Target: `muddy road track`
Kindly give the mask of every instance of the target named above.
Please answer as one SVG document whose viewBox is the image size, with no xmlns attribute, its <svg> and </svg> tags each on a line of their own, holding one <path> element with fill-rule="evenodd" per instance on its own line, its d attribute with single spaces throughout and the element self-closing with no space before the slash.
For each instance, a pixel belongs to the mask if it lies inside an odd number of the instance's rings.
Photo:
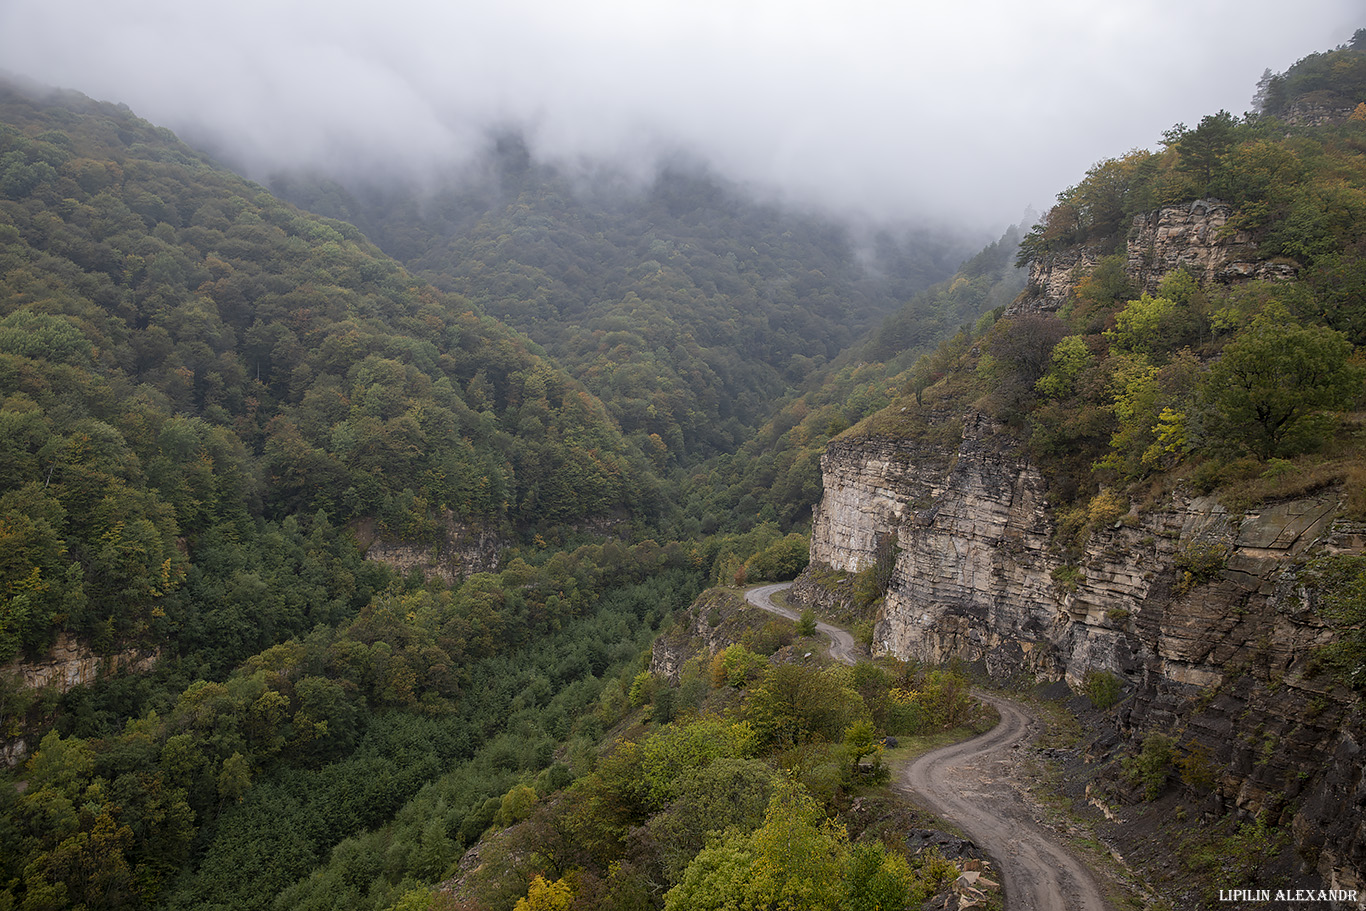
<svg viewBox="0 0 1366 911">
<path fill-rule="evenodd" d="M 831 638 L 829 653 L 833 659 L 848 665 L 856 664 L 856 648 L 854 640 L 849 632 L 819 621 L 815 624 L 817 631 Z M 752 605 L 794 621 L 800 620 L 799 612 L 772 602 L 772 594 L 790 587 L 790 582 L 757 587 L 746 592 L 746 598 Z"/>
</svg>

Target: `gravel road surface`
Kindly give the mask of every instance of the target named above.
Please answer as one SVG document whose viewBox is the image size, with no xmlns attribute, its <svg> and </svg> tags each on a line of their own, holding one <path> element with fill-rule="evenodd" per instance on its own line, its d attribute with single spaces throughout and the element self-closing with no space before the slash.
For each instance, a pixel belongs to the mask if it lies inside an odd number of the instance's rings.
<svg viewBox="0 0 1366 911">
<path fill-rule="evenodd" d="M 935 813 L 961 827 L 989 855 L 1002 875 L 1007 911 L 1111 911 L 1088 868 L 1072 855 L 1054 834 L 1037 822 L 1014 783 L 1020 752 L 1038 729 L 1038 723 L 1024 706 L 1004 698 L 978 693 L 977 697 L 995 706 L 1002 721 L 986 734 L 921 755 L 901 772 L 899 787 L 922 798 Z M 745 596 L 752 605 L 793 620 L 800 619 L 797 611 L 774 603 L 771 595 L 789 586 L 778 583 L 749 590 Z M 837 660 L 852 665 L 856 661 L 852 635 L 843 630 L 818 621 L 817 629 L 831 638 L 830 655 Z"/>
</svg>

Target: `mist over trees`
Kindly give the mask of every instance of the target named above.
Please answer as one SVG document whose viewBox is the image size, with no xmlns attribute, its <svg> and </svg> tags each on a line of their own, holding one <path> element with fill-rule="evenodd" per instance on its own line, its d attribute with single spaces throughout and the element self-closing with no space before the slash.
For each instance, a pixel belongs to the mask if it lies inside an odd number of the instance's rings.
<svg viewBox="0 0 1366 911">
<path fill-rule="evenodd" d="M 1297 121 L 1357 93 L 1362 35 L 1263 81 L 1257 116 L 1218 112 L 1165 132 L 1161 148 L 1097 162 L 1037 224 L 1014 226 L 988 246 L 913 229 L 872 231 L 757 197 L 705 168 L 679 162 L 637 182 L 567 172 L 507 130 L 459 180 L 427 186 L 283 172 L 270 193 L 124 108 L 75 95 L 0 86 L 0 667 L 41 658 L 60 642 L 155 666 L 58 693 L 0 674 L 2 736 L 27 739 L 28 760 L 0 778 L 0 908 L 426 908 L 456 906 L 431 891 L 481 839 L 491 865 L 465 908 L 675 908 L 753 904 L 863 908 L 923 901 L 950 871 L 839 820 L 883 770 L 879 740 L 980 720 L 958 675 L 894 663 L 829 669 L 770 659 L 812 630 L 769 621 L 667 681 L 646 671 L 642 655 L 704 588 L 790 578 L 807 566 L 811 507 L 821 496 L 820 457 L 832 439 L 899 436 L 953 441 L 963 413 L 991 414 L 1047 476 L 1061 554 L 1080 553 L 1091 529 L 1120 520 L 1143 491 L 1180 484 L 1233 504 L 1335 487 L 1349 516 L 1366 517 L 1359 424 L 1366 336 L 1366 113 Z M 1135 214 L 1214 195 L 1234 205 L 1233 226 L 1297 279 L 1216 284 L 1176 269 L 1147 294 L 1130 284 L 1123 248 Z M 1360 687 L 1359 559 L 1310 566 L 1323 581 L 1327 620 L 1349 631 L 1324 660 L 1333 678 Z M 365 559 L 361 530 L 420 555 L 449 545 L 451 531 L 492 541 L 497 563 L 446 578 Z M 1031 265 L 1084 246 L 1096 263 L 1056 313 L 1009 313 Z M 874 565 L 849 582 L 860 608 L 887 594 L 898 543 L 884 536 Z"/>
</svg>

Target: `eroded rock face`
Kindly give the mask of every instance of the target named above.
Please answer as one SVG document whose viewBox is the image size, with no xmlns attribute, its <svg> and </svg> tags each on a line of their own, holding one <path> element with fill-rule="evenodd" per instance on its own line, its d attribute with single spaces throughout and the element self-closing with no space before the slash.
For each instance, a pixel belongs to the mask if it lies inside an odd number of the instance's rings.
<svg viewBox="0 0 1366 911">
<path fill-rule="evenodd" d="M 1360 745 L 1366 736 L 1359 700 L 1313 668 L 1315 654 L 1332 636 L 1301 577 L 1307 560 L 1319 554 L 1366 552 L 1366 526 L 1342 521 L 1336 490 L 1270 505 L 1243 516 L 1233 515 L 1211 498 L 1176 495 L 1140 514 L 1136 509 L 1094 531 L 1069 564 L 1057 543 L 1044 478 L 991 420 L 975 414 L 964 418 L 956 453 L 905 440 L 839 441 L 822 459 L 827 489 L 812 530 L 812 563 L 854 572 L 869 562 L 878 537 L 895 531 L 901 550 L 875 633 L 875 651 L 937 663 L 956 658 L 980 664 L 996 679 L 1063 679 L 1080 688 L 1088 672 L 1105 671 L 1124 679 L 1131 694 L 1120 721 L 1134 743 L 1150 730 L 1172 735 L 1190 754 L 1207 756 L 1216 781 L 1215 794 L 1229 812 L 1261 814 L 1288 826 L 1325 881 L 1354 888 L 1366 867 L 1366 786 Z"/>
<path fill-rule="evenodd" d="M 937 458 L 943 463 L 942 450 L 937 447 L 908 447 L 894 440 L 834 441 L 821 458 L 825 495 L 815 510 L 811 543 L 811 560 L 841 571 L 857 572 L 873 561 L 880 538 L 898 526 L 905 515 L 919 503 L 929 503 L 936 494 L 936 473 L 930 464 Z"/>
<path fill-rule="evenodd" d="M 1012 316 L 1027 313 L 1054 312 L 1064 305 L 1073 287 L 1085 276 L 1089 274 L 1103 254 L 1098 249 L 1083 247 L 1048 256 L 1030 263 L 1027 291 L 1006 308 L 1006 316 Z"/>
<path fill-rule="evenodd" d="M 1289 109 L 1283 113 L 1281 119 L 1288 124 L 1298 126 L 1321 126 L 1345 123 L 1356 110 L 1356 104 L 1341 105 L 1329 103 L 1316 102 L 1306 99 L 1301 99 L 1292 103 Z"/>
<path fill-rule="evenodd" d="M 64 632 L 59 634 L 56 642 L 46 657 L 37 661 L 26 662 L 17 660 L 0 670 L 5 676 L 18 678 L 26 689 L 38 689 L 54 686 L 58 692 L 64 693 L 77 686 L 93 682 L 103 676 L 109 676 L 121 671 L 146 672 L 154 666 L 160 655 L 159 649 L 148 652 L 136 649 L 130 649 L 107 656 L 98 655 L 85 644 Z"/>
<path fill-rule="evenodd" d="M 144 673 L 151 670 L 160 657 L 160 651 L 131 648 L 111 655 L 99 656 L 86 644 L 64 632 L 59 634 L 56 643 L 45 657 L 36 661 L 16 660 L 0 669 L 0 677 L 11 679 L 24 688 L 33 690 L 51 688 L 61 693 L 119 672 Z M 0 765 L 13 766 L 25 759 L 30 749 L 27 737 L 20 736 L 0 740 Z"/>
<path fill-rule="evenodd" d="M 1126 244 L 1125 274 L 1140 290 L 1154 294 L 1163 276 L 1176 269 L 1187 269 L 1204 283 L 1229 283 L 1256 279 L 1283 280 L 1295 277 L 1296 267 L 1290 262 L 1273 262 L 1260 259 L 1250 233 L 1229 227 L 1233 206 L 1218 200 L 1208 199 L 1170 206 L 1135 217 Z M 1006 309 L 1007 315 L 1056 311 L 1064 305 L 1077 283 L 1093 269 L 1104 253 L 1094 247 L 1076 247 L 1031 262 L 1028 291 Z"/>
<path fill-rule="evenodd" d="M 1217 200 L 1199 200 L 1179 206 L 1170 206 L 1135 218 L 1127 248 L 1126 274 L 1143 290 L 1154 294 L 1162 277 L 1172 270 L 1185 268 L 1205 283 L 1225 283 L 1255 279 L 1281 280 L 1295 277 L 1295 267 L 1288 263 L 1273 263 L 1258 258 L 1255 245 L 1249 232 L 1232 229 L 1228 224 L 1233 214 L 1232 206 Z"/>
<path fill-rule="evenodd" d="M 378 533 L 375 520 L 370 519 L 355 523 L 354 532 L 366 558 L 383 563 L 404 574 L 418 568 L 426 579 L 439 578 L 450 585 L 456 584 L 469 575 L 481 572 L 493 572 L 497 570 L 500 554 L 506 543 L 495 534 L 457 521 L 453 513 L 447 511 L 441 515 L 438 525 L 439 534 L 436 543 L 418 544 L 388 538 Z"/>
<path fill-rule="evenodd" d="M 875 628 L 875 648 L 892 654 L 938 663 L 955 658 L 989 663 L 1003 677 L 1028 667 L 1048 677 L 1056 673 L 1049 632 L 1066 614 L 1049 573 L 1053 564 L 1047 552 L 1052 528 L 1046 509 L 1043 476 L 1015 453 L 1002 428 L 980 414 L 966 417 L 956 457 L 935 471 L 896 529 L 900 549 L 883 612 Z"/>
</svg>

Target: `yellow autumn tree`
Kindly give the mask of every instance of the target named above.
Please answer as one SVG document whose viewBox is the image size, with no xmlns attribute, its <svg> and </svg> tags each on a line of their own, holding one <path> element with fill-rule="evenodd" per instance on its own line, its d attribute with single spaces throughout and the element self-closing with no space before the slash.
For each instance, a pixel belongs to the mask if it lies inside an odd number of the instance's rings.
<svg viewBox="0 0 1366 911">
<path fill-rule="evenodd" d="M 573 901 L 573 892 L 569 885 L 562 880 L 549 881 L 538 875 L 532 879 L 526 896 L 518 900 L 513 911 L 568 911 Z"/>
<path fill-rule="evenodd" d="M 838 907 L 843 893 L 843 881 L 849 858 L 848 836 L 842 826 L 827 819 L 814 799 L 796 784 L 787 783 L 776 788 L 767 813 L 765 823 L 752 837 L 753 862 L 745 893 L 751 907 L 799 911 Z"/>
</svg>

